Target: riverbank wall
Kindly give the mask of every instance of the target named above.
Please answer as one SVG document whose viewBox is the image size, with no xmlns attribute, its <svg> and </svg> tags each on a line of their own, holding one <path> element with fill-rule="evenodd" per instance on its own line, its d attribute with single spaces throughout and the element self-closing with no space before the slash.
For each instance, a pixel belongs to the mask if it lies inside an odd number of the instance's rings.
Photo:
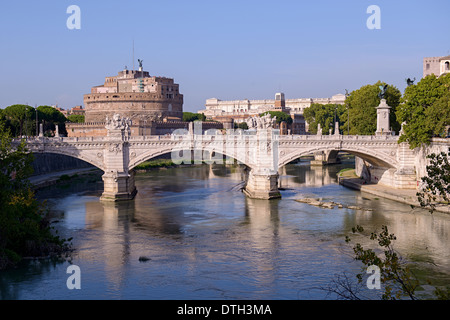
<svg viewBox="0 0 450 320">
<path fill-rule="evenodd" d="M 349 188 L 387 199 L 418 207 L 420 208 L 420 204 L 417 199 L 417 190 L 405 189 L 398 189 L 382 185 L 374 184 L 366 184 L 365 180 L 357 176 L 348 171 L 346 175 L 338 175 L 338 180 L 339 184 L 345 187 Z M 436 207 L 436 211 L 450 214 L 450 205 L 441 205 Z"/>
</svg>

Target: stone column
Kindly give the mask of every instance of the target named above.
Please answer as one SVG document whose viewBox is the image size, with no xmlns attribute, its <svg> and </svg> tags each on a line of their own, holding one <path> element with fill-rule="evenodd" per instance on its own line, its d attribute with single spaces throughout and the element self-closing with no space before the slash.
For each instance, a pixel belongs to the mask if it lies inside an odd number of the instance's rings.
<svg viewBox="0 0 450 320">
<path fill-rule="evenodd" d="M 116 118 L 113 123 L 108 123 L 107 128 L 108 132 L 107 137 L 107 146 L 104 152 L 103 156 L 105 168 L 105 172 L 103 176 L 104 186 L 104 191 L 101 197 L 101 201 L 117 201 L 130 200 L 134 198 L 137 192 L 134 179 L 134 171 L 129 171 L 128 167 L 129 163 L 129 145 L 128 138 L 125 131 L 126 127 L 121 120 Z"/>
<path fill-rule="evenodd" d="M 248 174 L 246 186 L 244 189 L 244 193 L 249 197 L 255 199 L 263 199 L 267 200 L 272 199 L 281 198 L 281 195 L 278 189 L 278 180 L 279 176 L 278 173 L 268 172 L 266 174 L 259 172 L 254 172 L 252 169 Z"/>
<path fill-rule="evenodd" d="M 311 160 L 310 162 L 310 166 L 323 166 L 327 164 L 327 156 L 325 152 L 323 151 L 319 151 L 314 153 L 314 160 Z"/>
<path fill-rule="evenodd" d="M 390 111 L 391 107 L 387 104 L 385 99 L 381 99 L 380 104 L 376 109 L 377 109 L 377 128 L 376 135 L 391 135 L 390 124 Z"/>
<path fill-rule="evenodd" d="M 252 156 L 254 165 L 248 174 L 244 192 L 248 197 L 258 199 L 267 199 L 281 198 L 281 195 L 278 189 L 278 142 L 279 130 L 270 129 L 258 129 L 255 143 L 251 148 Z"/>
<path fill-rule="evenodd" d="M 111 170 L 106 172 L 102 177 L 104 184 L 104 191 L 100 199 L 103 201 L 111 201 L 113 202 L 120 201 L 133 200 L 137 192 L 135 185 L 134 175 L 135 175 L 134 171 L 126 172 L 120 172 Z"/>
</svg>

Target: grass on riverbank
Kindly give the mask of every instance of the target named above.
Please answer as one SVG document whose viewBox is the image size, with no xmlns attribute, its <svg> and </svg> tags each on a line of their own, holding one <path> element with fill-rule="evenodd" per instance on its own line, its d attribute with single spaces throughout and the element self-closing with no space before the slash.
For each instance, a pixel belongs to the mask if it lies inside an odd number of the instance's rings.
<svg viewBox="0 0 450 320">
<path fill-rule="evenodd" d="M 169 159 L 157 159 L 153 160 L 150 160 L 143 163 L 135 167 L 135 170 L 148 170 L 157 168 L 161 168 L 166 167 L 164 168 L 171 167 L 177 166 Z"/>
<path fill-rule="evenodd" d="M 355 172 L 355 169 L 351 168 L 347 168 L 340 170 L 337 175 L 338 177 L 353 178 L 358 178 L 358 177 Z"/>
</svg>

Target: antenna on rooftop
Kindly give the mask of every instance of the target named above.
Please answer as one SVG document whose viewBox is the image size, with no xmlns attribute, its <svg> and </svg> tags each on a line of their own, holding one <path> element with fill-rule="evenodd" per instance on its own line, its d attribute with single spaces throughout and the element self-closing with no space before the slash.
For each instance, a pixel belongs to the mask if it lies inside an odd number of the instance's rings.
<svg viewBox="0 0 450 320">
<path fill-rule="evenodd" d="M 133 40 L 133 46 L 132 50 L 133 54 L 132 52 L 133 66 L 133 72 L 135 69 L 134 54 L 134 38 Z"/>
</svg>

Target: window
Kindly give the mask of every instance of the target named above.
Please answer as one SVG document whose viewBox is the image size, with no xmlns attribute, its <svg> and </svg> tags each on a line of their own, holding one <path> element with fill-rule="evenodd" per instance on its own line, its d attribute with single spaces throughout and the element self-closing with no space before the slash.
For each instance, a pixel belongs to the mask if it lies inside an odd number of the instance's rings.
<svg viewBox="0 0 450 320">
<path fill-rule="evenodd" d="M 448 70 L 446 71 L 450 70 L 450 62 L 448 61 L 446 61 L 445 64 L 445 70 Z"/>
<path fill-rule="evenodd" d="M 426 70 L 429 70 L 430 69 L 430 65 L 428 62 L 426 65 Z"/>
</svg>

